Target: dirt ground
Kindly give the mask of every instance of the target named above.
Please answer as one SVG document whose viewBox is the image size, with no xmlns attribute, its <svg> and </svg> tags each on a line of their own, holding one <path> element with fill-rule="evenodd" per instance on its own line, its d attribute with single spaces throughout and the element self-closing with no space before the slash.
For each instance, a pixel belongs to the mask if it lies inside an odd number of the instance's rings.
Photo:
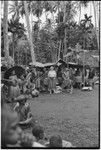
<svg viewBox="0 0 101 150">
<path fill-rule="evenodd" d="M 31 110 L 34 117 L 40 124 L 44 126 L 47 137 L 48 137 L 56 133 L 62 136 L 63 139 L 69 141 L 75 146 L 79 148 L 80 147 L 84 148 L 85 147 L 95 148 L 99 146 L 99 92 L 98 85 L 96 85 L 94 90 L 89 92 L 87 91 L 81 91 L 78 89 L 74 89 L 74 93 L 72 95 L 68 93 L 63 93 L 55 94 L 49 95 L 51 94 L 42 94 L 37 98 L 35 98 L 30 101 L 31 103 Z"/>
</svg>

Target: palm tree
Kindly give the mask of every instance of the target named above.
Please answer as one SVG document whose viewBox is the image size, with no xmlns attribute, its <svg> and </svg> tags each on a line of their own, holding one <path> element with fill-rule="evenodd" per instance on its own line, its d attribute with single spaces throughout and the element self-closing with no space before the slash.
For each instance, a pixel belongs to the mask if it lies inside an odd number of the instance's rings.
<svg viewBox="0 0 101 150">
<path fill-rule="evenodd" d="M 96 6 L 97 2 L 100 3 L 97 1 L 98 2 L 94 1 L 80 1 L 78 2 L 79 4 L 80 13 L 79 18 L 79 22 L 80 24 L 81 11 L 81 7 L 87 7 L 89 2 L 90 4 L 92 2 L 94 10 L 95 24 L 95 31 L 97 39 L 98 45 L 98 49 L 99 47 L 99 40 L 97 32 L 96 28 L 97 30 L 96 26 L 97 28 L 96 22 L 97 24 L 97 19 L 96 10 L 97 12 Z M 98 3 L 98 5 L 99 5 L 99 4 Z M 99 9 L 99 8 L 98 7 L 98 9 Z M 100 20 L 100 19 L 99 18 L 99 20 Z"/>
<path fill-rule="evenodd" d="M 78 1 L 79 10 L 80 14 L 79 15 L 79 25 L 80 23 L 81 15 L 82 7 L 86 7 L 85 8 L 89 5 L 87 4 L 91 1 Z"/>
<path fill-rule="evenodd" d="M 83 49 L 85 49 L 86 45 L 86 43 L 84 42 L 88 41 L 89 37 L 90 37 L 89 34 L 92 33 L 93 25 L 91 22 L 91 17 L 93 16 L 89 16 L 88 18 L 87 14 L 83 15 L 85 16 L 85 19 L 81 20 L 80 25 L 81 35 L 82 33 L 81 38 L 83 38 Z"/>
<path fill-rule="evenodd" d="M 16 18 L 16 20 L 12 19 L 9 21 L 8 22 L 8 30 L 12 35 L 12 42 L 13 50 L 12 48 L 13 52 L 13 60 L 14 58 L 15 52 L 17 48 L 18 40 L 20 39 L 21 41 L 21 37 L 22 37 L 26 34 L 24 32 L 26 31 L 24 27 L 24 24 L 23 24 L 19 22 L 19 18 Z"/>
<path fill-rule="evenodd" d="M 58 61 L 60 59 L 60 55 L 62 42 L 60 38 L 59 44 L 59 48 L 58 57 Z M 60 2 L 58 0 L 57 4 L 58 14 L 59 16 L 60 8 Z M 58 17 L 58 21 L 60 24 L 60 17 Z"/>
<path fill-rule="evenodd" d="M 29 42 L 31 50 L 31 55 L 33 64 L 36 60 L 35 57 L 35 55 L 34 48 L 32 38 L 31 30 L 30 26 L 29 19 L 28 6 L 26 1 L 23 1 L 25 10 L 25 14 L 27 26 L 27 30 L 29 35 Z"/>
<path fill-rule="evenodd" d="M 64 2 L 60 2 L 60 7 L 57 9 L 60 10 L 58 14 L 58 20 L 59 18 L 58 23 L 59 24 L 63 25 L 61 27 L 63 28 L 62 31 L 64 30 L 64 31 L 63 35 L 64 34 L 62 42 L 61 40 L 62 44 L 61 42 L 60 45 L 61 47 L 61 43 L 63 48 L 62 49 L 64 56 L 66 54 L 67 50 L 67 39 L 68 41 L 67 36 L 67 28 L 66 28 L 70 21 L 71 22 L 72 21 L 76 12 L 74 6 L 73 7 L 73 2 L 69 1 L 65 2 L 67 1 L 62 1 Z M 63 50 L 64 47 L 64 52 Z M 59 22 L 60 20 L 60 24 Z"/>
<path fill-rule="evenodd" d="M 35 56 L 33 44 L 32 36 L 30 24 L 29 19 L 29 12 L 31 11 L 31 7 L 29 6 L 33 3 L 28 1 L 27 2 L 25 1 L 19 1 L 21 2 L 15 1 L 13 5 L 11 5 L 10 12 L 11 14 L 13 11 L 14 15 L 13 13 L 13 18 L 16 19 L 20 17 L 20 15 L 23 17 L 25 15 L 27 26 L 27 30 L 29 38 L 29 43 L 31 51 L 32 62 L 33 61 L 35 61 Z"/>
<path fill-rule="evenodd" d="M 19 6 L 18 1 L 14 1 L 11 5 L 10 3 L 9 14 L 13 13 L 12 19 L 14 20 L 19 19 L 20 12 L 19 11 Z"/>
<path fill-rule="evenodd" d="M 6 60 L 8 63 L 9 64 L 8 60 L 9 61 L 8 57 L 9 59 L 9 55 L 8 42 L 8 1 L 4 1 L 4 11 L 3 24 L 4 40 L 4 46 L 5 56 Z"/>
</svg>

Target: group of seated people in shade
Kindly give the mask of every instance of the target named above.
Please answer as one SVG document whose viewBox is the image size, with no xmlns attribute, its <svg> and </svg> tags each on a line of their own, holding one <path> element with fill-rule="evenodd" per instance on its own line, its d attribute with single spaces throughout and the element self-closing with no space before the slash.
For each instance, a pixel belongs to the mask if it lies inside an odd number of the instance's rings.
<svg viewBox="0 0 101 150">
<path fill-rule="evenodd" d="M 75 68 L 61 67 L 51 66 L 50 68 L 46 68 L 40 69 L 34 67 L 32 68 L 28 68 L 25 73 L 24 75 L 23 75 L 18 78 L 13 71 L 12 75 L 8 78 L 13 82 L 12 86 L 9 86 L 8 91 L 9 95 L 16 97 L 16 95 L 19 95 L 19 92 L 28 94 L 30 93 L 34 98 L 34 94 L 38 96 L 39 92 L 46 92 L 51 94 L 54 93 L 58 93 L 66 91 L 67 92 L 73 93 L 73 88 L 77 87 L 81 89 L 84 86 L 90 86 L 94 87 L 94 85 L 96 78 L 98 79 L 98 77 L 95 76 L 94 69 L 85 69 Z M 12 92 L 13 94 L 13 95 L 11 94 Z M 9 92 L 12 91 L 11 93 Z M 13 91 L 18 91 L 16 92 Z"/>
<path fill-rule="evenodd" d="M 9 84 L 8 88 L 7 86 L 8 91 L 8 95 L 12 98 L 14 97 L 14 98 L 18 96 L 20 92 L 21 93 L 28 94 L 30 93 L 32 96 L 40 94 L 38 93 L 43 91 L 48 93 L 49 92 L 50 94 L 54 93 L 58 93 L 64 91 L 64 89 L 70 89 L 68 90 L 72 92 L 73 90 L 73 84 L 72 80 L 70 76 L 70 72 L 68 68 L 65 68 L 61 74 L 62 74 L 60 78 L 60 76 L 58 76 L 58 72 L 56 67 L 55 69 L 52 65 L 49 69 L 44 68 L 42 72 L 42 70 L 36 70 L 36 68 L 30 69 L 26 71 L 25 75 L 23 75 L 19 77 L 16 76 L 14 70 L 9 78 L 10 81 L 12 81 L 12 84 Z M 60 90 L 60 91 L 58 90 L 59 88 Z"/>
<path fill-rule="evenodd" d="M 62 71 L 59 71 L 58 67 L 52 66 L 49 68 L 44 68 L 43 71 L 39 70 L 41 71 L 36 71 L 36 77 L 37 75 L 36 82 L 34 79 L 35 83 L 34 81 L 36 89 L 40 92 L 44 91 L 48 93 L 49 92 L 50 94 L 55 93 L 59 93 L 61 90 L 61 92 L 65 90 L 63 89 L 69 89 L 68 92 L 69 90 L 72 94 L 73 88 L 72 80 L 70 76 L 70 72 L 69 68 L 65 67 Z M 58 72 L 60 72 L 61 76 L 60 77 Z"/>
</svg>

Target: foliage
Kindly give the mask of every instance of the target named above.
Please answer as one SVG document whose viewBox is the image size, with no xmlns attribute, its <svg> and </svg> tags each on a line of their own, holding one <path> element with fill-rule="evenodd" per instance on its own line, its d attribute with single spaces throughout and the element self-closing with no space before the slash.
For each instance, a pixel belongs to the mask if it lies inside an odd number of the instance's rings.
<svg viewBox="0 0 101 150">
<path fill-rule="evenodd" d="M 91 37 L 93 26 L 93 24 L 91 22 L 91 17 L 93 16 L 89 16 L 88 18 L 87 14 L 83 15 L 86 17 L 82 20 L 81 20 L 79 28 L 80 32 L 79 31 L 80 35 L 79 33 L 80 39 L 79 39 L 81 46 L 82 44 L 83 49 L 87 49 L 90 45 L 89 41 L 90 42 L 91 39 L 92 41 Z"/>
<path fill-rule="evenodd" d="M 57 56 L 59 51 L 59 45 L 60 41 L 62 41 L 62 45 L 60 49 L 61 52 L 64 53 L 65 45 L 66 43 L 66 52 L 68 52 L 68 47 L 72 47 L 74 48 L 77 43 L 79 43 L 83 49 L 97 49 L 97 42 L 96 35 L 94 31 L 95 30 L 91 21 L 91 16 L 87 16 L 87 14 L 85 14 L 85 18 L 79 22 L 81 24 L 77 24 L 73 19 L 76 13 L 76 10 L 74 6 L 74 3 L 70 1 L 66 1 L 64 6 L 64 2 L 60 1 L 27 1 L 29 14 L 32 14 L 38 18 L 38 21 L 34 22 L 34 23 L 32 31 L 34 50 L 35 50 L 36 61 L 45 62 L 53 62 L 57 60 Z M 14 55 L 16 64 L 24 64 L 24 65 L 28 64 L 31 60 L 30 48 L 28 42 L 28 40 L 25 34 L 26 32 L 24 25 L 24 24 L 20 23 L 19 19 L 25 15 L 25 13 L 23 1 L 16 1 L 11 5 L 9 13 L 13 12 L 13 14 L 12 19 L 8 21 L 8 31 L 13 34 L 12 35 L 12 40 L 9 44 L 10 55 L 11 54 L 12 56 L 12 52 L 13 48 L 16 54 Z M 53 16 L 51 19 L 47 17 L 46 19 L 45 26 L 40 29 L 40 18 L 44 11 L 46 13 L 50 12 Z M 78 1 L 78 3 L 82 5 L 83 6 L 87 6 L 87 5 L 89 1 Z M 1 42 L 2 52 L 3 55 L 3 33 L 2 31 L 1 33 L 2 43 Z M 57 16 L 58 17 L 54 18 L 54 13 L 56 13 L 57 11 Z M 57 25 L 53 28 L 53 22 Z M 3 27 L 3 26 L 1 23 L 1 28 L 3 32 Z M 66 9 L 64 12 L 65 5 Z M 67 39 L 64 41 L 65 37 Z M 65 20 L 64 18 L 65 15 Z"/>
<path fill-rule="evenodd" d="M 17 36 L 18 39 L 22 37 L 23 36 L 25 31 L 26 31 L 24 27 L 24 24 L 20 23 L 19 20 L 20 19 L 13 20 L 12 18 L 8 23 L 9 28 L 8 26 L 8 32 L 10 32 L 14 35 L 18 35 Z"/>
<path fill-rule="evenodd" d="M 38 39 L 37 34 L 34 33 L 34 37 L 33 38 L 35 42 L 34 45 L 35 43 L 35 47 L 36 57 L 37 61 L 52 62 L 53 52 L 54 52 L 56 48 L 55 46 L 57 46 L 56 43 L 57 45 L 56 41 L 54 41 L 55 36 L 54 33 L 52 33 L 48 32 L 45 28 L 40 30 L 39 38 Z"/>
</svg>

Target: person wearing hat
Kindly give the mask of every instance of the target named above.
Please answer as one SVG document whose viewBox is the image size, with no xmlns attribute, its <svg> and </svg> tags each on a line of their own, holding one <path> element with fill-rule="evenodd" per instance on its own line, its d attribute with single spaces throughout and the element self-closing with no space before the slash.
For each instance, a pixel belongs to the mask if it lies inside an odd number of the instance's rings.
<svg viewBox="0 0 101 150">
<path fill-rule="evenodd" d="M 55 71 L 53 66 L 51 66 L 50 69 L 49 73 L 48 71 L 49 84 L 49 90 L 51 95 L 52 91 L 55 93 L 56 89 L 56 75 L 57 77 L 56 71 Z"/>
</svg>

